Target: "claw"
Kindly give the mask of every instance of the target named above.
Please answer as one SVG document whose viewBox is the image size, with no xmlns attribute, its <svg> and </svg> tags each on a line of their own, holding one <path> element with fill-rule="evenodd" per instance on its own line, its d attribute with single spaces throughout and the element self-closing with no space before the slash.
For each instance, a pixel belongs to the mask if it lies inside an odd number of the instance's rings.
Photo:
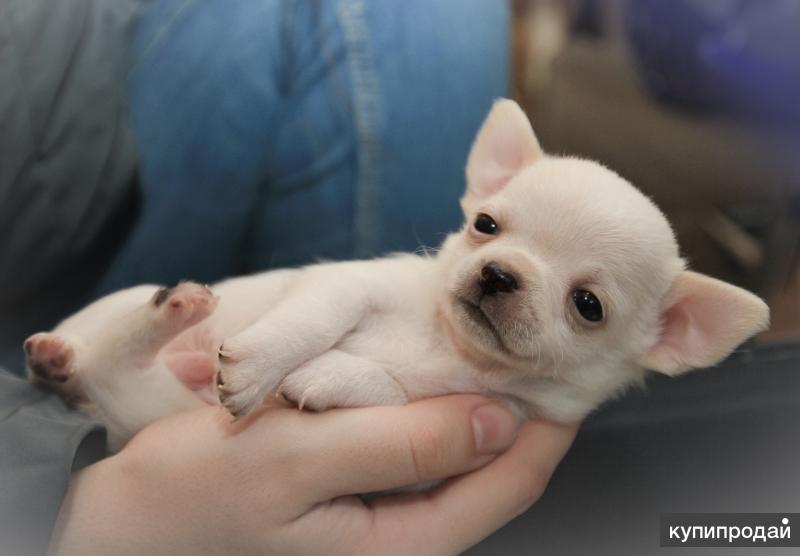
<svg viewBox="0 0 800 556">
<path fill-rule="evenodd" d="M 227 392 L 226 386 L 221 372 L 218 372 L 216 378 L 216 385 L 218 390 L 223 393 Z"/>
<path fill-rule="evenodd" d="M 245 413 L 240 410 L 235 410 L 225 403 L 227 399 L 223 402 L 224 407 L 233 418 L 233 422 L 239 421 L 238 420 L 242 417 L 243 417 Z"/>
</svg>

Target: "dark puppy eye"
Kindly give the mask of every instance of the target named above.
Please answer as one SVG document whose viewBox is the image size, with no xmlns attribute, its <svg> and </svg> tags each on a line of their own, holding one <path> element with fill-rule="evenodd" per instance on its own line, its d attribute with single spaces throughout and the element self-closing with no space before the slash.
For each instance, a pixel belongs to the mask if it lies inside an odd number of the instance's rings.
<svg viewBox="0 0 800 556">
<path fill-rule="evenodd" d="M 499 229 L 497 224 L 492 217 L 484 213 L 479 213 L 475 220 L 474 227 L 479 233 L 490 235 L 494 235 L 498 233 Z"/>
<path fill-rule="evenodd" d="M 572 299 L 580 315 L 586 320 L 592 322 L 600 322 L 603 318 L 603 311 L 601 303 L 592 292 L 585 290 L 575 290 L 572 294 Z"/>
</svg>

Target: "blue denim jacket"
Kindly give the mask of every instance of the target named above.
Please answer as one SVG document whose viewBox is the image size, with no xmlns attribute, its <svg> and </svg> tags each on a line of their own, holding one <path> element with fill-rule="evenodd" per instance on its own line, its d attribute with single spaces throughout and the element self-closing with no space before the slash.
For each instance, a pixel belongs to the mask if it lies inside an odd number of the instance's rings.
<svg viewBox="0 0 800 556">
<path fill-rule="evenodd" d="M 139 25 L 130 74 L 131 112 L 140 155 L 144 199 L 140 220 L 103 280 L 97 294 L 140 282 L 207 281 L 272 267 L 303 264 L 314 260 L 364 257 L 436 244 L 462 221 L 457 201 L 464 188 L 463 172 L 470 144 L 493 99 L 508 94 L 509 16 L 507 3 L 482 0 L 373 0 L 299 1 L 291 0 L 157 0 Z"/>
</svg>

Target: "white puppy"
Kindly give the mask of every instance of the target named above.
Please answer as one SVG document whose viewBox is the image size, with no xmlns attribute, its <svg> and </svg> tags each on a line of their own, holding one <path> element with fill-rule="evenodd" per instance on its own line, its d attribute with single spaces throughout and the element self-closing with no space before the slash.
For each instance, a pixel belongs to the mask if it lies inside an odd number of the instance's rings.
<svg viewBox="0 0 800 556">
<path fill-rule="evenodd" d="M 522 416 L 578 421 L 604 400 L 643 378 L 646 368 L 671 375 L 717 363 L 746 338 L 768 326 L 768 308 L 758 297 L 730 284 L 686 270 L 668 221 L 652 202 L 615 173 L 590 161 L 544 155 L 523 112 L 513 101 L 497 101 L 474 144 L 467 165 L 467 187 L 462 202 L 467 224 L 449 237 L 435 256 L 400 255 L 368 261 L 321 264 L 227 280 L 208 288 L 187 282 L 170 289 L 142 285 L 103 298 L 60 324 L 52 333 L 35 334 L 25 344 L 31 379 L 48 385 L 108 425 L 115 448 L 157 418 L 219 399 L 233 415 L 246 415 L 276 391 L 308 409 L 395 404 L 448 393 L 482 393 L 502 399 Z"/>
</svg>

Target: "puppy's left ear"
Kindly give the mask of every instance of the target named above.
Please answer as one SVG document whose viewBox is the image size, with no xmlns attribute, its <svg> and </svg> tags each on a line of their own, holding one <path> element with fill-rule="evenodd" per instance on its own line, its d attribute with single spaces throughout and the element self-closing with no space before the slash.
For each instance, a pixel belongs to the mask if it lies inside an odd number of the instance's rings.
<svg viewBox="0 0 800 556">
<path fill-rule="evenodd" d="M 660 335 L 641 362 L 644 367 L 670 375 L 677 375 L 693 368 L 705 367 L 718 363 L 747 338 L 767 328 L 769 323 L 769 308 L 760 298 L 745 290 L 722 281 L 692 271 L 683 271 L 676 279 L 667 297 L 662 313 L 662 327 Z"/>
<path fill-rule="evenodd" d="M 526 115 L 516 102 L 506 99 L 501 99 L 496 102 L 480 130 L 470 152 L 466 169 L 467 185 L 465 199 L 482 199 L 499 191 L 518 172 L 544 155 Z"/>
</svg>

